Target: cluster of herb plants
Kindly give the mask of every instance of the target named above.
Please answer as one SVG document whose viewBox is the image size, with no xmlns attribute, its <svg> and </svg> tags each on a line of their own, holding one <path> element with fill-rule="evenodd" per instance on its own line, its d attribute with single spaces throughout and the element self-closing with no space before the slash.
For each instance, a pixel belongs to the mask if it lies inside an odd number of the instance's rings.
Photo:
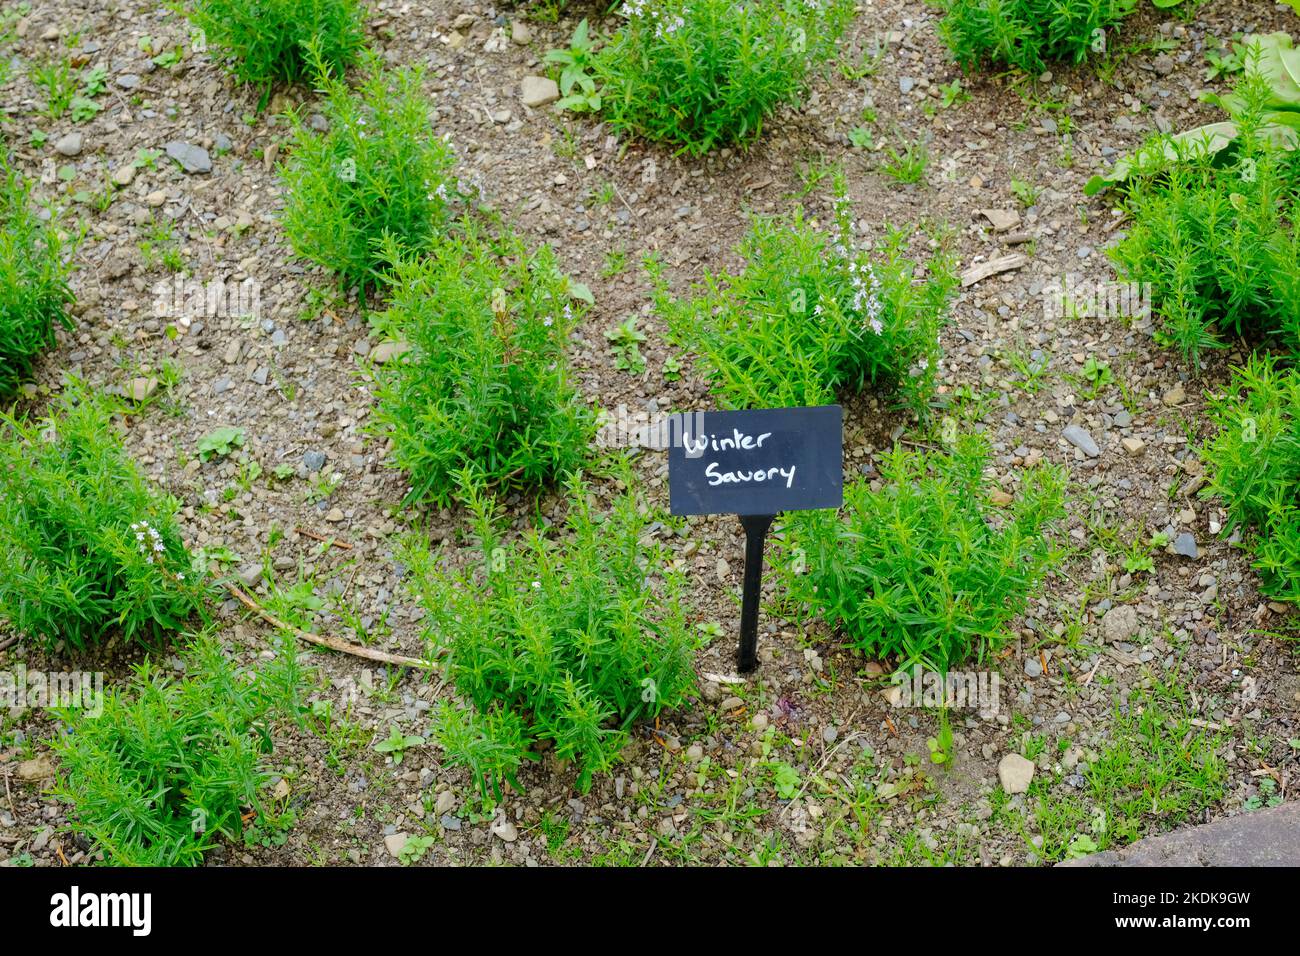
<svg viewBox="0 0 1300 956">
<path fill-rule="evenodd" d="M 565 344 L 581 312 L 583 290 L 560 271 L 549 245 L 530 252 L 515 234 L 490 235 L 478 225 L 467 221 L 456 237 L 422 258 L 401 255 L 390 241 L 388 250 L 395 262 L 391 307 L 373 320 L 381 336 L 406 345 L 407 351 L 375 370 L 375 427 L 392 442 L 392 463 L 406 471 L 412 484 L 409 499 L 446 504 L 457 492 L 457 474 L 467 468 L 495 492 L 545 484 L 578 467 L 586 456 L 595 430 L 595 416 L 580 400 L 569 378 Z"/>
<path fill-rule="evenodd" d="M 578 66 L 565 62 L 567 95 L 582 97 L 581 108 L 598 109 L 615 133 L 669 143 L 692 155 L 701 155 L 719 146 L 748 143 L 761 133 L 764 123 L 779 107 L 799 104 L 814 72 L 830 63 L 854 7 L 846 0 L 630 0 L 620 8 L 627 22 L 593 54 L 581 56 Z"/>
<path fill-rule="evenodd" d="M 1008 65 L 1036 74 L 1043 72 L 1049 62 L 1079 63 L 1093 53 L 1103 53 L 1106 47 L 1106 34 L 1134 9 L 1136 0 L 938 0 L 944 16 L 939 25 L 940 35 L 962 68 L 969 70 L 985 64 Z"/>
<path fill-rule="evenodd" d="M 1294 132 L 1281 139 L 1268 117 L 1269 86 L 1260 75 L 1248 72 L 1237 84 L 1238 107 L 1234 120 L 1195 138 L 1164 138 L 1126 170 L 1123 203 L 1133 221 L 1125 237 L 1109 251 L 1123 279 L 1149 285 L 1152 302 L 1161 317 L 1161 337 L 1196 362 L 1226 336 L 1246 336 L 1256 341 L 1275 335 L 1289 348 L 1300 348 L 1300 244 L 1295 215 L 1300 196 L 1300 154 L 1286 147 Z"/>
<path fill-rule="evenodd" d="M 829 233 L 806 221 L 798 211 L 789 217 L 756 218 L 738 251 L 746 262 L 739 274 L 708 275 L 690 299 L 672 298 L 657 262 L 649 262 L 657 286 L 656 305 L 676 342 L 694 351 L 696 364 L 718 398 L 732 408 L 818 405 L 834 401 L 838 393 L 871 387 L 896 395 L 901 404 L 923 410 L 932 392 L 939 361 L 938 335 L 955 282 L 950 260 L 942 251 L 929 262 L 925 275 L 906 255 L 910 235 L 892 228 L 873 246 L 857 246 L 848 205 L 842 199 L 838 204 L 838 222 Z"/>
<path fill-rule="evenodd" d="M 1211 402 L 1211 417 L 1217 431 L 1201 452 L 1207 464 L 1210 479 L 1204 493 L 1220 495 L 1229 515 L 1223 533 L 1242 532 L 1247 546 L 1253 550 L 1265 593 L 1282 600 L 1300 600 L 1300 373 L 1271 357 L 1252 357 L 1244 367 L 1234 370 L 1229 389 Z"/>
<path fill-rule="evenodd" d="M 630 489 L 604 515 L 593 512 L 588 484 L 575 475 L 568 480 L 568 514 L 562 538 L 534 529 L 519 542 L 504 540 L 494 512 L 496 502 L 467 474 L 464 492 L 481 556 L 478 567 L 460 572 L 449 569 L 443 555 L 430 553 L 422 542 L 413 539 L 402 560 L 412 571 L 412 587 L 427 613 L 426 635 L 436 651 L 445 652 L 447 672 L 464 704 L 446 704 L 434 727 L 448 762 L 467 767 L 484 793 L 500 795 L 503 782 L 519 788 L 517 773 L 523 761 L 535 759 L 543 741 L 552 748 L 556 759 L 576 765 L 578 789 L 587 790 L 595 773 L 607 771 L 617 759 L 635 721 L 681 705 L 694 690 L 693 639 L 688 626 L 684 580 L 668 568 L 661 548 L 651 543 L 651 519 Z"/>
<path fill-rule="evenodd" d="M 79 401 L 69 399 L 44 421 L 27 421 L 10 414 L 0 415 L 0 619 L 51 649 L 61 642 L 76 650 L 98 646 L 114 631 L 126 640 L 153 643 L 185 625 L 202 607 L 204 585 L 194 574 L 175 519 L 176 502 L 152 490 L 122 448 L 106 407 L 89 398 Z"/>
<path fill-rule="evenodd" d="M 790 596 L 799 604 L 813 609 L 867 655 L 895 658 L 901 670 L 917 664 L 946 674 L 950 666 L 973 656 L 981 659 L 1006 638 L 1005 624 L 1020 614 L 1059 556 L 1046 536 L 1063 515 L 1064 474 L 1045 466 L 1023 472 L 1014 501 L 1004 510 L 995 506 L 984 470 L 988 461 L 988 441 L 977 434 L 960 434 L 950 452 L 912 450 L 899 445 L 881 458 L 879 489 L 863 478 L 845 488 L 843 512 L 811 511 L 792 515 L 786 528 Z"/>
<path fill-rule="evenodd" d="M 0 402 L 10 397 L 20 383 L 29 377 L 39 356 L 54 345 L 57 327 L 72 328 L 67 309 L 72 297 L 67 281 L 69 270 L 57 232 L 52 225 L 41 220 L 32 206 L 29 186 L 18 172 L 10 167 L 6 159 L 0 155 Z"/>
<path fill-rule="evenodd" d="M 335 274 L 341 287 L 365 291 L 385 281 L 384 240 L 395 242 L 405 254 L 418 254 L 433 248 L 443 236 L 456 195 L 453 154 L 444 139 L 434 134 L 429 121 L 430 106 L 421 89 L 421 72 L 417 69 L 384 70 L 377 55 L 365 53 L 361 82 L 355 92 L 320 59 L 312 46 L 313 64 L 324 99 L 319 107 L 328 124 L 324 131 L 315 130 L 301 110 L 291 114 L 293 149 L 281 172 L 287 195 L 281 222 L 294 251 Z"/>
<path fill-rule="evenodd" d="M 70 805 L 70 822 L 112 866 L 195 866 L 220 838 L 241 840 L 255 827 L 261 832 L 286 828 L 290 818 L 275 811 L 262 791 L 271 776 L 267 761 L 272 743 L 269 726 L 276 717 L 295 711 L 300 676 L 291 645 L 283 648 L 277 658 L 255 670 L 240 669 L 227 658 L 218 638 L 201 634 L 183 652 L 184 674 L 179 677 L 149 660 L 137 665 L 130 682 L 105 694 L 101 713 L 73 708 L 58 714 L 69 729 L 52 745 L 61 767 L 54 794 Z"/>
<path fill-rule="evenodd" d="M 321 62 L 337 75 L 351 65 L 364 45 L 365 7 L 361 0 L 180 0 L 178 8 L 200 31 L 208 47 L 229 58 L 231 70 L 238 80 L 263 89 L 265 98 L 274 83 L 314 79 L 316 68 L 308 48 L 314 48 Z"/>
</svg>

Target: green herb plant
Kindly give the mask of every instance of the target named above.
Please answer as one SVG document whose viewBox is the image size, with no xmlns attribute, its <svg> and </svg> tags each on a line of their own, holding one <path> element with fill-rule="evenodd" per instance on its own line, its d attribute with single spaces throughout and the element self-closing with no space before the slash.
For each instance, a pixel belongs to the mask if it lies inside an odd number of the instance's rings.
<svg viewBox="0 0 1300 956">
<path fill-rule="evenodd" d="M 755 218 L 738 252 L 746 262 L 739 274 L 708 274 L 690 299 L 673 298 L 658 262 L 647 262 L 656 287 L 655 304 L 675 341 L 697 353 L 695 362 L 717 398 L 730 408 L 818 405 L 833 402 L 839 392 L 852 393 L 870 386 L 921 412 L 932 395 L 939 359 L 938 335 L 955 282 L 950 259 L 942 249 L 927 264 L 925 272 L 906 256 L 909 233 L 889 227 L 875 243 L 860 244 L 853 232 L 849 205 L 840 199 L 836 224 L 828 231 L 806 221 L 799 211 L 789 217 Z"/>
<path fill-rule="evenodd" d="M 631 487 L 607 508 L 593 509 L 591 486 L 575 475 L 568 480 L 568 514 L 563 529 L 552 534 L 530 530 L 519 543 L 504 540 L 492 500 L 472 474 L 462 472 L 463 492 L 480 552 L 477 567 L 457 571 L 416 537 L 409 541 L 401 560 L 411 571 L 412 588 L 426 612 L 426 637 L 433 650 L 445 652 L 446 670 L 462 701 L 443 704 L 433 731 L 450 763 L 467 767 L 483 793 L 500 797 L 503 783 L 519 788 L 518 771 L 524 761 L 536 759 L 539 745 L 548 741 L 557 760 L 576 766 L 578 790 L 587 790 L 594 775 L 612 768 L 637 721 L 682 705 L 694 690 L 693 650 L 683 578 L 668 566 L 662 548 L 650 542 L 651 519 Z"/>
<path fill-rule="evenodd" d="M 329 123 L 324 132 L 313 129 L 303 109 L 290 114 L 293 142 L 288 160 L 280 169 L 287 196 L 281 220 L 294 252 L 333 273 L 342 288 L 366 291 L 387 281 L 384 244 L 388 240 L 413 257 L 427 252 L 440 242 L 450 219 L 450 207 L 458 197 L 452 177 L 455 162 L 449 146 L 429 125 L 430 106 L 421 89 L 421 73 L 414 69 L 384 70 L 377 55 L 365 54 L 357 92 L 353 92 L 311 46 L 312 63 L 324 100 L 317 107 Z"/>
<path fill-rule="evenodd" d="M 69 329 L 73 326 L 68 310 L 72 297 L 68 284 L 69 268 L 62 243 L 54 226 L 41 220 L 32 207 L 29 183 L 0 156 L 0 402 L 10 398 L 21 383 L 30 377 L 40 356 L 54 345 L 58 327 Z"/>
<path fill-rule="evenodd" d="M 581 304 L 547 245 L 531 252 L 514 234 L 492 237 L 470 224 L 457 243 L 444 245 L 425 258 L 403 257 L 391 242 L 388 251 L 396 263 L 392 305 L 373 320 L 380 335 L 410 346 L 398 359 L 374 368 L 375 432 L 392 440 L 392 463 L 407 472 L 411 483 L 409 498 L 444 505 L 456 496 L 458 472 L 470 468 L 496 493 L 545 485 L 579 466 L 587 454 L 595 428 L 595 415 L 580 401 L 569 378 L 566 350 L 567 338 L 581 315 Z"/>
<path fill-rule="evenodd" d="M 978 434 L 962 433 L 950 452 L 922 452 L 899 446 L 881 457 L 879 491 L 863 478 L 845 487 L 843 514 L 826 511 L 796 512 L 787 521 L 789 595 L 841 631 L 854 647 L 876 658 L 893 657 L 902 671 L 917 665 L 942 673 L 972 657 L 982 661 L 1008 638 L 1007 624 L 1024 610 L 1059 556 L 1047 537 L 1063 514 L 1064 474 L 1045 466 L 1023 472 L 1014 502 L 1005 511 L 994 506 L 983 471 L 988 461 L 988 441 Z"/>
<path fill-rule="evenodd" d="M 717 147 L 748 144 L 760 135 L 764 124 L 779 107 L 799 105 L 814 74 L 828 68 L 836 61 L 837 43 L 853 14 L 852 4 L 843 0 L 631 0 L 619 10 L 627 21 L 595 54 L 591 64 L 599 86 L 602 117 L 618 135 L 668 143 L 683 153 L 700 156 Z"/>
<path fill-rule="evenodd" d="M 69 399 L 42 422 L 0 413 L 0 618 L 51 650 L 60 643 L 77 650 L 100 646 L 116 628 L 125 640 L 152 643 L 183 626 L 201 609 L 205 588 L 181 539 L 176 520 L 177 502 L 151 489 L 133 462 L 125 455 L 106 409 L 89 397 L 79 402 Z"/>
</svg>

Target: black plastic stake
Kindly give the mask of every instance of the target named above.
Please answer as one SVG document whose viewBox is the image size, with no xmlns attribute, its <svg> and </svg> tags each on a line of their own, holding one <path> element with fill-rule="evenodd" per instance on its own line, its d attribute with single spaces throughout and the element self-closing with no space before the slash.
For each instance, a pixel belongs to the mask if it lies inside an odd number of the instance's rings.
<svg viewBox="0 0 1300 956">
<path fill-rule="evenodd" d="M 766 515 L 741 515 L 740 519 L 746 535 L 746 550 L 744 570 L 741 622 L 741 637 L 738 655 L 738 671 L 745 674 L 757 668 L 757 630 L 765 539 L 775 516 L 767 513 Z"/>
</svg>

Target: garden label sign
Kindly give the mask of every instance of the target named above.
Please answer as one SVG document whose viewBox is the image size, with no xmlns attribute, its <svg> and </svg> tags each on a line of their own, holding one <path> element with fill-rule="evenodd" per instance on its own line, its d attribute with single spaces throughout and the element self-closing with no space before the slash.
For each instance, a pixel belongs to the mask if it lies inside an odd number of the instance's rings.
<svg viewBox="0 0 1300 956">
<path fill-rule="evenodd" d="M 737 514 L 747 535 L 738 666 L 740 673 L 751 671 L 757 666 L 757 622 L 765 537 L 777 512 L 841 507 L 842 501 L 842 410 L 836 406 L 705 412 L 676 415 L 669 419 L 669 464 L 670 510 L 673 515 Z"/>
</svg>

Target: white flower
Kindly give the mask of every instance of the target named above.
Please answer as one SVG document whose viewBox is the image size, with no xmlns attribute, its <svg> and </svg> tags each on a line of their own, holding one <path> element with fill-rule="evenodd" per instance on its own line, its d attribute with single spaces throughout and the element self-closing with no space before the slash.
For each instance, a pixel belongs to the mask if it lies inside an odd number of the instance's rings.
<svg viewBox="0 0 1300 956">
<path fill-rule="evenodd" d="M 878 318 L 872 318 L 869 323 L 869 325 L 873 332 L 878 336 L 883 333 L 883 325 Z"/>
</svg>

